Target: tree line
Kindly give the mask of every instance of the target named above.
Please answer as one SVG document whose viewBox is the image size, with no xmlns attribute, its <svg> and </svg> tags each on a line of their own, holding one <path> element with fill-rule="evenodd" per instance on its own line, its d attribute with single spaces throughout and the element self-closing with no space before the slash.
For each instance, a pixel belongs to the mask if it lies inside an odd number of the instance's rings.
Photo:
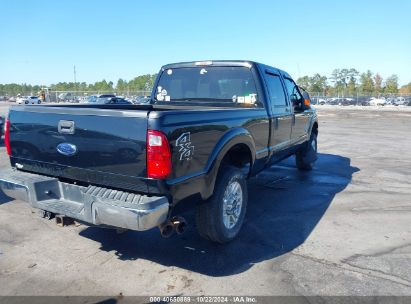
<svg viewBox="0 0 411 304">
<path fill-rule="evenodd" d="M 52 84 L 48 87 L 50 91 L 91 92 L 89 93 L 100 92 L 114 92 L 124 94 L 129 92 L 144 91 L 150 91 L 158 74 L 144 74 L 136 77 L 129 81 L 120 78 L 115 85 L 112 81 L 104 80 L 89 84 L 85 82 L 61 82 L 54 84 Z M 39 85 L 21 84 L 12 83 L 10 84 L 0 84 L 0 96 L 15 96 L 19 94 L 26 95 L 37 94 L 43 87 Z"/>
<path fill-rule="evenodd" d="M 330 96 L 333 95 L 345 96 L 366 95 L 393 94 L 402 93 L 404 94 L 411 93 L 411 83 L 410 83 L 399 88 L 398 77 L 395 73 L 385 79 L 378 73 L 374 73 L 369 70 L 362 73 L 353 68 L 344 68 L 342 69 L 334 69 L 329 77 L 317 73 L 312 76 L 304 76 L 297 79 L 297 83 L 302 87 L 311 93 Z"/>
<path fill-rule="evenodd" d="M 342 96 L 368 95 L 389 94 L 395 93 L 411 94 L 411 82 L 399 88 L 397 75 L 393 74 L 384 80 L 379 73 L 374 73 L 369 70 L 363 73 L 359 73 L 355 68 L 334 69 L 329 77 L 317 73 L 312 76 L 304 76 L 297 79 L 297 83 L 306 90 L 314 94 L 333 96 L 337 95 Z M 120 78 L 115 85 L 112 81 L 104 80 L 89 84 L 85 82 L 60 82 L 49 86 L 49 91 L 91 92 L 89 93 L 102 92 L 114 92 L 124 94 L 131 92 L 142 91 L 150 91 L 158 74 L 144 74 L 136 77 L 129 81 Z M 15 96 L 18 94 L 26 95 L 35 94 L 41 90 L 42 86 L 38 85 L 22 84 L 10 83 L 12 84 L 0 84 L 0 96 Z"/>
</svg>

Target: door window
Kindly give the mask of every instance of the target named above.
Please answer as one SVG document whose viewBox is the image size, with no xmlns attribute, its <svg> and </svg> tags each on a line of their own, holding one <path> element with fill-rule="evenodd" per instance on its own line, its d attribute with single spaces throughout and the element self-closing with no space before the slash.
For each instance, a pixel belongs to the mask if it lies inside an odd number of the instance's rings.
<svg viewBox="0 0 411 304">
<path fill-rule="evenodd" d="M 281 106 L 283 107 L 287 105 L 286 101 L 286 97 L 284 91 L 279 75 L 272 74 L 270 73 L 266 73 L 266 80 L 271 102 L 272 107 Z"/>
<path fill-rule="evenodd" d="M 284 78 L 285 84 L 289 98 L 293 106 L 295 111 L 299 111 L 302 109 L 303 97 L 300 92 L 297 86 L 294 82 L 294 81 L 288 78 Z"/>
</svg>

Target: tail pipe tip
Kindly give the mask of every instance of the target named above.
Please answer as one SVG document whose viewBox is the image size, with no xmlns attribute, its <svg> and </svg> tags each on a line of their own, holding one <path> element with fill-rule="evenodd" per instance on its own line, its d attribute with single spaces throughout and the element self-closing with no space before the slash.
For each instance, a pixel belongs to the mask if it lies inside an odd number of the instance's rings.
<svg viewBox="0 0 411 304">
<path fill-rule="evenodd" d="M 167 238 L 171 237 L 174 233 L 180 234 L 184 233 L 187 227 L 187 223 L 185 219 L 181 217 L 176 216 L 159 226 L 160 232 L 162 236 L 162 237 Z"/>
</svg>

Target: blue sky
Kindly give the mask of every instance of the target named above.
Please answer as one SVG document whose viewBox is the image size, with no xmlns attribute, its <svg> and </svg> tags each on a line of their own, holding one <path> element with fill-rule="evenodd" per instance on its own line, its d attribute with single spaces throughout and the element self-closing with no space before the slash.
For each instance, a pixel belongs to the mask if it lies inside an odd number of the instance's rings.
<svg viewBox="0 0 411 304">
<path fill-rule="evenodd" d="M 1 13 L 0 24 L 0 83 L 15 83 L 48 84 L 63 81 L 73 81 L 73 64 L 77 70 L 77 81 L 95 82 L 103 79 L 115 81 L 119 78 L 128 80 L 138 75 L 157 72 L 164 63 L 208 59 L 245 59 L 258 61 L 284 69 L 296 78 L 318 72 L 329 76 L 334 68 L 355 68 L 362 72 L 368 69 L 381 74 L 384 78 L 394 73 L 399 76 L 400 84 L 411 82 L 411 1 L 348 0 L 344 1 L 233 1 L 204 0 L 110 1 L 82 1 L 78 0 L 62 1 L 44 1 L 0 0 Z"/>
</svg>

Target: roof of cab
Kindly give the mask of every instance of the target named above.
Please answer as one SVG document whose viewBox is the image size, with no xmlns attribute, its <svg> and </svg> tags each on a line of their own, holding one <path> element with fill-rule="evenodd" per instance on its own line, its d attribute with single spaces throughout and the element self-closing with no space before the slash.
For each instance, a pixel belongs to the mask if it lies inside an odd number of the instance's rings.
<svg viewBox="0 0 411 304">
<path fill-rule="evenodd" d="M 253 66 L 259 66 L 263 69 L 272 69 L 277 70 L 285 76 L 290 77 L 287 72 L 277 68 L 260 63 L 254 61 L 246 60 L 203 60 L 199 61 L 183 62 L 169 64 L 162 66 L 162 70 L 173 68 L 193 67 L 204 66 L 242 66 L 251 68 Z"/>
<path fill-rule="evenodd" d="M 202 61 L 181 62 L 177 63 L 173 63 L 165 65 L 162 67 L 163 69 L 174 68 L 187 67 L 208 66 L 212 65 L 213 66 L 246 66 L 250 67 L 258 63 L 255 62 L 246 60 L 200 60 Z"/>
</svg>

